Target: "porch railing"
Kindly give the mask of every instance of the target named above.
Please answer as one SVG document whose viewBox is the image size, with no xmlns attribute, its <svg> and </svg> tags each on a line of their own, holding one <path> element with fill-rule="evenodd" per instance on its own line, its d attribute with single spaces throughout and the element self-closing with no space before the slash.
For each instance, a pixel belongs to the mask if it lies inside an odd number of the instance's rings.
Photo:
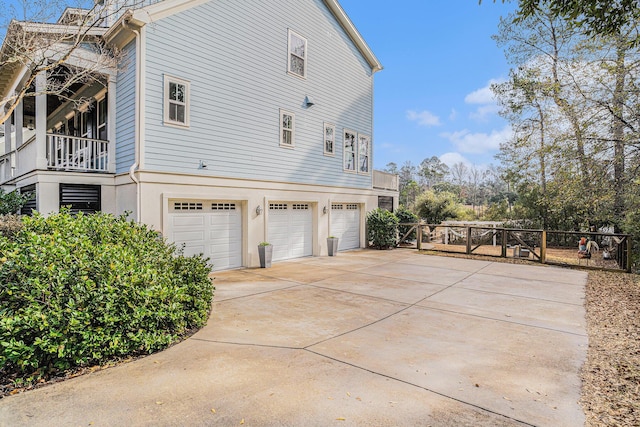
<svg viewBox="0 0 640 427">
<path fill-rule="evenodd" d="M 379 189 L 383 189 L 395 191 L 398 191 L 399 185 L 398 187 L 399 181 L 398 175 L 376 170 L 373 170 L 373 187 Z"/>
<path fill-rule="evenodd" d="M 47 162 L 50 169 L 75 171 L 96 172 L 108 172 L 108 141 L 55 134 L 47 134 Z"/>
</svg>

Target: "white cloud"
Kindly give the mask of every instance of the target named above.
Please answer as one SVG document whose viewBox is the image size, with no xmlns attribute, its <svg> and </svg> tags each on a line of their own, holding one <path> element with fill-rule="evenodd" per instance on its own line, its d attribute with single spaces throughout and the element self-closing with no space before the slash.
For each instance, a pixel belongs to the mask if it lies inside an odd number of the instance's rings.
<svg viewBox="0 0 640 427">
<path fill-rule="evenodd" d="M 451 167 L 455 164 L 461 162 L 470 167 L 472 164 L 471 162 L 459 153 L 455 152 L 449 152 L 441 155 L 439 159 L 448 166 Z"/>
<path fill-rule="evenodd" d="M 465 99 L 465 103 L 479 106 L 475 111 L 469 114 L 470 118 L 477 121 L 486 121 L 488 117 L 498 113 L 499 109 L 496 99 L 491 89 L 492 84 L 502 83 L 505 80 L 491 79 L 485 86 L 466 95 Z"/>
<path fill-rule="evenodd" d="M 456 109 L 454 108 L 453 107 L 449 116 L 449 120 L 451 121 L 455 121 L 458 115 L 458 113 Z"/>
<path fill-rule="evenodd" d="M 470 113 L 469 116 L 472 119 L 480 122 L 487 121 L 488 117 L 498 113 L 500 109 L 498 105 L 494 103 L 495 104 L 491 104 L 483 105 L 477 108 L 476 111 Z"/>
<path fill-rule="evenodd" d="M 501 143 L 508 141 L 512 137 L 513 133 L 512 128 L 508 125 L 501 130 L 493 130 L 490 134 L 484 133 L 472 133 L 466 129 L 461 131 L 441 133 L 440 136 L 449 140 L 459 152 L 466 153 L 471 153 L 478 154 L 498 150 Z"/>
<path fill-rule="evenodd" d="M 430 112 L 425 110 L 420 112 L 412 111 L 414 110 L 409 110 L 406 115 L 407 119 L 411 121 L 415 121 L 421 126 L 426 126 L 428 127 L 433 126 L 437 126 L 441 125 L 440 118 Z"/>
</svg>

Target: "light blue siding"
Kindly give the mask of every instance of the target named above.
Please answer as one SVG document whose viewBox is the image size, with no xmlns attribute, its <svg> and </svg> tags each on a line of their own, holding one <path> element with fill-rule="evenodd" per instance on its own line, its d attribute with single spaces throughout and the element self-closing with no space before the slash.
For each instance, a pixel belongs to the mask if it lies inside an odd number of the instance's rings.
<svg viewBox="0 0 640 427">
<path fill-rule="evenodd" d="M 136 71 L 136 45 L 134 40 L 123 49 L 123 55 L 125 59 L 117 76 L 116 105 L 116 172 L 119 173 L 127 172 L 129 168 L 133 163 L 135 159 L 135 93 Z"/>
<path fill-rule="evenodd" d="M 149 24 L 146 28 L 146 96 L 145 169 L 194 173 L 219 176 L 363 188 L 371 188 L 372 176 L 343 172 L 342 133 L 345 128 L 372 136 L 373 76 L 369 65 L 321 0 L 216 0 Z M 163 125 L 163 78 L 165 74 L 190 81 L 190 128 L 184 129 Z M 307 78 L 301 79 L 287 73 L 288 28 L 305 37 L 308 41 Z M 281 108 L 295 113 L 295 149 L 279 147 L 279 112 Z M 323 156 L 323 121 L 336 124 L 336 156 Z M 307 109 L 303 106 L 305 95 L 311 96 L 317 105 Z M 207 170 L 197 169 L 201 159 L 208 163 Z"/>
</svg>

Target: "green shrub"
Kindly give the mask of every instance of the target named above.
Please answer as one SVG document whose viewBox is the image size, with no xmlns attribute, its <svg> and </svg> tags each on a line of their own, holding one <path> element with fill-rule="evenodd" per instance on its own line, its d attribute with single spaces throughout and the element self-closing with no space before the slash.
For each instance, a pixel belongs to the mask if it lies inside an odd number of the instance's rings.
<svg viewBox="0 0 640 427">
<path fill-rule="evenodd" d="M 14 190 L 10 192 L 6 192 L 0 188 L 0 215 L 13 214 L 17 213 L 32 196 L 31 193 L 21 194 L 18 190 Z"/>
<path fill-rule="evenodd" d="M 367 221 L 368 239 L 372 246 L 379 249 L 385 249 L 396 246 L 397 242 L 398 228 L 398 218 L 392 213 L 382 209 L 378 208 L 367 213 Z"/>
<path fill-rule="evenodd" d="M 114 358 L 150 353 L 164 348 L 206 322 L 214 289 L 209 278 L 210 266 L 201 257 L 185 257 L 172 245 L 166 245 L 154 231 L 143 225 L 104 213 L 72 216 L 67 212 L 46 216 L 23 217 L 24 226 L 10 239 L 0 235 L 0 369 L 0 373 L 15 375 L 27 380 L 51 376 L 65 369 L 103 363 Z"/>
<path fill-rule="evenodd" d="M 405 206 L 400 206 L 398 210 L 395 213 L 395 215 L 398 219 L 400 224 L 405 223 L 415 223 L 419 222 L 418 216 L 413 213 L 409 210 L 404 207 Z M 408 233 L 412 226 L 403 225 L 399 225 L 398 230 L 400 239 Z M 402 243 L 411 241 L 416 239 L 416 233 L 415 228 L 402 242 Z"/>
<path fill-rule="evenodd" d="M 457 219 L 460 213 L 459 209 L 461 206 L 454 194 L 447 192 L 436 193 L 432 191 L 425 191 L 416 199 L 416 210 L 419 216 L 425 220 L 429 224 L 439 224 L 443 221 L 448 220 Z"/>
</svg>

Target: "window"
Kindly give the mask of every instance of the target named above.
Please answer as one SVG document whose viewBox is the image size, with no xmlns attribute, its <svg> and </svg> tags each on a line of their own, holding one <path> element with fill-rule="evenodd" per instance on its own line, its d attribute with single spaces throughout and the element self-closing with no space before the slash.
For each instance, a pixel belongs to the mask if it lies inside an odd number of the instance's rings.
<svg viewBox="0 0 640 427">
<path fill-rule="evenodd" d="M 282 110 L 280 110 L 280 145 L 287 147 L 294 147 L 295 127 L 295 114 Z"/>
<path fill-rule="evenodd" d="M 307 41 L 305 38 L 290 30 L 289 29 L 288 36 L 288 72 L 299 77 L 306 78 Z"/>
<path fill-rule="evenodd" d="M 164 120 L 165 124 L 189 127 L 189 82 L 165 75 L 164 80 Z"/>
<path fill-rule="evenodd" d="M 87 107 L 87 109 L 81 113 L 80 118 L 80 136 L 84 138 L 94 138 L 95 122 L 95 109 L 93 103 Z"/>
<path fill-rule="evenodd" d="M 103 140 L 107 140 L 107 98 L 105 97 L 97 102 L 97 139 Z"/>
<path fill-rule="evenodd" d="M 370 137 L 365 135 L 358 135 L 358 173 L 369 174 L 370 142 Z"/>
<path fill-rule="evenodd" d="M 335 125 L 328 123 L 324 123 L 324 155 L 334 155 L 335 151 Z"/>
<path fill-rule="evenodd" d="M 198 210 L 203 210 L 203 204 L 200 202 L 174 202 L 174 210 L 185 210 L 189 211 Z"/>
<path fill-rule="evenodd" d="M 352 131 L 345 129 L 344 134 L 344 170 L 356 172 L 355 164 L 356 160 L 356 133 Z"/>
</svg>

